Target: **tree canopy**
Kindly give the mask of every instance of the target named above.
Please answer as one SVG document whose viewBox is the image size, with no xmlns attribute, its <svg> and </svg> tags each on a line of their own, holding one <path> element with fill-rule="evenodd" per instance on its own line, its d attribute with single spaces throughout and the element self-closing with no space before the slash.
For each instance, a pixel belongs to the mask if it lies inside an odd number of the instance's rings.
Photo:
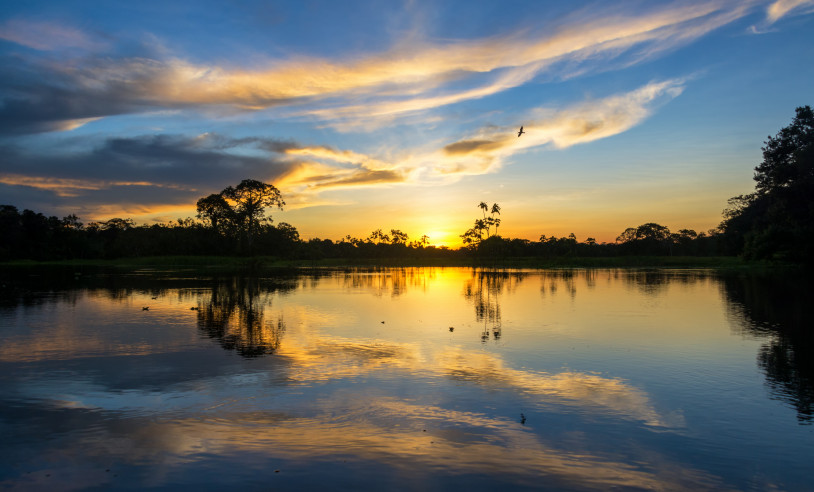
<svg viewBox="0 0 814 492">
<path fill-rule="evenodd" d="M 814 251 L 814 113 L 809 106 L 796 108 L 796 114 L 791 124 L 781 129 L 774 138 L 769 136 L 763 148 L 763 160 L 755 169 L 754 179 L 756 183 L 755 193 L 733 197 L 729 201 L 729 206 L 724 212 L 724 219 L 720 227 L 725 233 L 734 250 L 742 250 L 746 258 L 776 258 L 810 262 Z"/>
<path fill-rule="evenodd" d="M 248 252 L 252 251 L 254 240 L 260 229 L 261 222 L 271 222 L 271 216 L 266 215 L 265 208 L 276 206 L 281 210 L 285 203 L 279 190 L 272 185 L 251 179 L 244 179 L 236 187 L 229 186 L 217 194 L 212 194 L 197 201 L 198 217 L 209 221 L 211 226 L 216 233 L 237 234 L 242 243 L 242 248 Z"/>
</svg>

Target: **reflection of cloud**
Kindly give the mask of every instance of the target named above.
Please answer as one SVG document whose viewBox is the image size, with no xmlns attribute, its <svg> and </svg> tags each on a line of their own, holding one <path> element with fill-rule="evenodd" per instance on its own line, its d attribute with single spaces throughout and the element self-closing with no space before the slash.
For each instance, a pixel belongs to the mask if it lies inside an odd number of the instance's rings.
<svg viewBox="0 0 814 492">
<path fill-rule="evenodd" d="M 319 463 L 342 457 L 351 471 L 357 463 L 372 463 L 395 474 L 403 484 L 437 475 L 470 475 L 521 486 L 538 487 L 543 483 L 553 488 L 607 488 L 612 486 L 648 490 L 694 490 L 721 487 L 718 478 L 674 461 L 652 449 L 624 448 L 614 455 L 587 441 L 567 444 L 548 442 L 512 419 L 491 416 L 480 411 L 461 411 L 430 404 L 419 404 L 386 397 L 369 399 L 345 398 L 339 395 L 315 403 L 306 416 L 277 412 L 244 410 L 245 394 L 209 405 L 200 401 L 200 385 L 212 382 L 200 381 L 196 393 L 172 392 L 162 413 L 154 413 L 155 396 L 146 392 L 109 393 L 121 402 L 107 400 L 112 409 L 129 410 L 124 413 L 87 412 L 74 404 L 56 401 L 43 402 L 64 414 L 69 411 L 80 421 L 87 418 L 94 431 L 67 434 L 48 450 L 53 453 L 48 462 L 52 470 L 83 468 L 97 460 L 114 461 L 119 469 L 129 464 L 152 467 L 147 485 L 158 487 L 165 484 L 167 470 L 180 465 L 191 467 L 208 456 L 233 457 L 249 452 L 266 460 L 274 460 L 287 473 L 307 462 L 315 475 L 321 475 Z M 19 485 L 30 478 L 24 475 L 1 483 L 6 487 Z M 84 452 L 73 453 L 53 448 L 62 444 Z M 188 396 L 196 403 L 181 407 Z M 334 483 L 346 483 L 346 478 L 334 477 Z M 150 412 L 144 413 L 135 404 L 141 403 Z M 417 478 L 415 469 L 428 470 Z M 104 483 L 104 476 L 94 477 Z"/>
<path fill-rule="evenodd" d="M 593 407 L 645 421 L 648 425 L 659 426 L 669 426 L 677 423 L 667 423 L 653 408 L 646 393 L 631 387 L 622 380 L 575 372 L 565 372 L 553 375 L 513 369 L 504 365 L 502 359 L 486 353 L 468 353 L 459 349 L 449 349 L 440 354 L 439 367 L 443 372 L 455 378 L 503 388 L 511 388 L 526 394 L 551 397 L 583 407 Z"/>
<path fill-rule="evenodd" d="M 388 398 L 369 401 L 330 401 L 330 407 L 316 410 L 334 416 L 338 404 L 346 418 L 318 418 L 294 418 L 281 415 L 251 415 L 233 412 L 219 418 L 216 425 L 201 419 L 184 420 L 174 424 L 148 424 L 142 434 L 156 445 L 166 445 L 180 457 L 202 453 L 229 454 L 248 449 L 291 460 L 330 460 L 339 455 L 352 459 L 372 461 L 413 477 L 417 466 L 447 473 L 499 476 L 510 483 L 540 486 L 540 475 L 546 476 L 546 482 L 588 486 L 614 485 L 627 488 L 683 490 L 715 487 L 716 479 L 701 472 L 664 460 L 655 460 L 650 449 L 642 459 L 658 464 L 653 468 L 645 469 L 604 454 L 594 454 L 588 449 L 572 451 L 547 445 L 512 421 L 489 417 L 479 412 L 463 412 L 432 406 L 412 404 Z M 158 435 L 172 437 L 158 439 Z"/>
<path fill-rule="evenodd" d="M 451 377 L 476 383 L 480 385 L 498 387 L 532 395 L 552 398 L 557 401 L 611 412 L 615 414 L 641 420 L 652 426 L 682 426 L 681 420 L 669 422 L 655 411 L 645 393 L 618 379 L 591 374 L 568 372 L 553 375 L 513 369 L 506 366 L 501 358 L 490 354 L 454 348 L 446 348 L 427 355 L 419 345 L 378 341 L 359 341 L 344 338 L 307 334 L 303 340 L 288 338 L 277 354 L 290 362 L 293 373 L 288 376 L 293 380 L 305 382 L 370 375 L 379 370 L 405 369 L 415 373 L 429 373 L 436 377 Z"/>
<path fill-rule="evenodd" d="M 250 472 L 257 484 L 277 468 L 315 475 L 334 484 L 354 479 L 352 471 L 374 467 L 394 476 L 402 486 L 411 480 L 464 477 L 531 488 L 581 489 L 705 490 L 723 488 L 725 484 L 686 460 L 658 451 L 675 440 L 660 441 L 641 426 L 682 426 L 657 412 L 647 393 L 618 378 L 569 370 L 553 374 L 514 368 L 498 355 L 429 340 L 398 342 L 359 335 L 344 337 L 326 333 L 336 328 L 361 329 L 359 304 L 333 304 L 324 300 L 337 292 L 380 302 L 373 294 L 403 289 L 422 290 L 431 276 L 460 298 L 461 284 L 470 277 L 466 271 L 408 269 L 369 272 L 344 272 L 328 277 L 327 285 L 318 285 L 313 277 L 298 277 L 297 296 L 273 299 L 290 326 L 274 354 L 244 366 L 201 349 L 196 330 L 186 330 L 202 312 L 189 311 L 190 304 L 210 299 L 197 280 L 184 289 L 170 288 L 161 292 L 161 304 L 142 316 L 166 316 L 159 322 L 132 323 L 123 305 L 137 306 L 153 294 L 115 291 L 103 298 L 61 304 L 76 315 L 64 317 L 62 309 L 48 309 L 37 338 L 51 342 L 46 351 L 25 339 L 14 349 L 33 369 L 9 397 L 34 415 L 15 423 L 26 432 L 34 428 L 38 435 L 59 435 L 59 439 L 31 440 L 30 453 L 18 461 L 21 469 L 47 470 L 57 478 L 65 470 L 82 470 L 101 463 L 121 474 L 129 471 L 145 482 L 132 486 L 162 488 L 172 481 L 195 481 L 199 469 L 240 461 L 246 470 L 233 479 L 242 480 Z M 280 279 L 249 288 L 244 300 L 271 318 L 271 296 Z M 36 372 L 36 360 L 53 360 L 61 348 L 74 370 Z M 529 284 L 520 276 L 486 276 L 503 293 Z M 86 331 L 85 321 L 104 319 L 119 315 L 112 330 Z M 234 294 L 218 293 L 225 306 L 240 305 L 241 287 Z M 454 312 L 457 308 L 444 302 L 435 289 L 427 301 Z M 3 487 L 21 486 L 27 476 L 4 476 Z M 523 427 L 511 407 L 518 403 L 531 418 Z M 566 282 L 571 272 L 551 272 L 542 279 Z M 330 477 L 337 468 L 319 466 L 344 462 L 348 473 Z M 50 331 L 56 319 L 70 329 L 65 333 Z M 5 344 L 0 347 L 4 362 L 15 361 Z M 176 353 L 153 358 L 115 356 L 159 354 L 163 351 Z M 134 341 L 129 351 L 114 342 L 121 339 Z M 611 429 L 597 438 L 594 424 Z M 143 335 L 150 328 L 162 333 L 154 338 Z M 126 378 L 120 370 L 123 365 L 131 369 Z M 505 396 L 510 405 L 494 404 Z M 557 416 L 567 416 L 565 427 Z"/>
</svg>

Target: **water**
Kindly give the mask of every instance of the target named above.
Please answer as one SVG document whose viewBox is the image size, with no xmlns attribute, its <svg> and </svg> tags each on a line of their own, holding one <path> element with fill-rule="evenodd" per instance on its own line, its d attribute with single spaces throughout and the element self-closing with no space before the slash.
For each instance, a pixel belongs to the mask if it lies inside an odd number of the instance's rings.
<svg viewBox="0 0 814 492">
<path fill-rule="evenodd" d="M 189 272 L 144 271 L 126 275 L 97 272 L 3 272 L 0 311 L 0 488 L 5 490 L 188 489 L 300 490 L 304 488 L 343 490 L 555 489 L 560 490 L 814 490 L 808 469 L 814 454 L 814 356 L 810 318 L 811 282 L 804 277 L 721 275 L 708 271 L 481 271 L 453 268 L 281 272 L 270 277 L 205 277 Z"/>
</svg>

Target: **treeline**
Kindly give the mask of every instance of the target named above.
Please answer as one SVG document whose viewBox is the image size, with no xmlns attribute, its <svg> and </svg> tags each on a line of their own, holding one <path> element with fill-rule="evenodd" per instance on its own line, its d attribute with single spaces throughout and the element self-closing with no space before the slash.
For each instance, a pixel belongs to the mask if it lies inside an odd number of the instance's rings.
<svg viewBox="0 0 814 492">
<path fill-rule="evenodd" d="M 116 218 L 84 225 L 75 214 L 60 218 L 26 210 L 20 211 L 12 205 L 0 205 L 0 260 L 22 259 L 43 260 L 81 259 L 109 259 L 129 257 L 179 255 L 259 255 L 295 259 L 345 258 L 350 259 L 404 258 L 607 257 L 631 255 L 650 256 L 743 256 L 750 259 L 778 259 L 810 264 L 814 255 L 814 112 L 806 106 L 798 108 L 791 124 L 765 142 L 763 162 L 755 168 L 756 189 L 753 193 L 732 198 L 719 227 L 705 233 L 687 229 L 673 232 L 658 223 L 648 223 L 622 231 L 613 243 L 598 243 L 591 237 L 579 242 L 574 234 L 560 238 L 543 234 L 536 240 L 504 238 L 498 235 L 501 209 L 498 204 L 479 203 L 482 214 L 461 236 L 464 246 L 454 249 L 429 245 L 427 236 L 412 240 L 400 230 L 392 229 L 387 233 L 378 228 L 365 238 L 346 237 L 338 241 L 318 238 L 303 240 L 294 226 L 284 222 L 273 224 L 267 209 L 285 205 L 280 192 L 272 185 L 249 179 L 197 201 L 197 217 L 164 224 L 137 225 L 130 219 Z"/>
<path fill-rule="evenodd" d="M 254 225 L 250 238 L 239 232 L 219 230 L 205 221 L 189 218 L 170 223 L 137 226 L 131 219 L 114 218 L 106 221 L 83 224 L 75 214 L 60 218 L 26 210 L 20 211 L 12 205 L 1 205 L 0 210 L 0 259 L 58 260 L 73 259 L 111 259 L 133 257 L 180 255 L 262 255 L 293 259 L 346 258 L 351 259 L 406 258 L 533 257 L 593 257 L 629 255 L 692 256 L 727 255 L 735 252 L 727 251 L 720 235 L 699 233 L 689 230 L 672 233 L 666 227 L 651 223 L 628 229 L 621 234 L 615 243 L 600 244 L 590 238 L 581 242 L 572 234 L 567 237 L 541 236 L 538 241 L 504 238 L 494 235 L 457 249 L 428 245 L 426 236 L 413 241 L 401 230 L 391 229 L 388 234 L 378 229 L 365 238 L 346 237 L 338 241 L 318 238 L 303 240 L 295 227 L 284 222 L 275 225 L 267 222 Z"/>
</svg>

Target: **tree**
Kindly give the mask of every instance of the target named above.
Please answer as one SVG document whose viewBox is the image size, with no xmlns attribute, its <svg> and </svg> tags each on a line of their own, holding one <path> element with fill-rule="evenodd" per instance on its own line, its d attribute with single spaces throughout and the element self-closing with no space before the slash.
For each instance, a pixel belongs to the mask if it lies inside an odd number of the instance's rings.
<svg viewBox="0 0 814 492">
<path fill-rule="evenodd" d="M 482 211 L 483 215 L 483 219 L 476 219 L 473 227 L 464 232 L 464 234 L 460 235 L 465 245 L 476 245 L 493 236 L 491 233 L 491 227 L 495 225 L 495 237 L 497 234 L 497 229 L 500 224 L 500 219 L 494 216 L 500 214 L 500 207 L 496 202 L 492 206 L 490 216 L 485 215 L 490 210 L 486 202 L 480 202 L 478 206 Z M 486 238 L 483 237 L 485 232 Z"/>
<path fill-rule="evenodd" d="M 406 244 L 409 238 L 407 234 L 399 230 L 395 229 L 391 229 L 391 244 Z"/>
<path fill-rule="evenodd" d="M 733 197 L 724 213 L 724 218 L 720 226 L 729 247 L 749 258 L 785 258 L 797 261 L 811 262 L 814 254 L 814 113 L 809 106 L 796 108 L 796 114 L 790 125 L 781 129 L 774 138 L 769 136 L 762 148 L 763 160 L 755 169 L 754 179 L 756 184 L 754 193 Z"/>
<path fill-rule="evenodd" d="M 282 210 L 285 203 L 279 190 L 272 185 L 251 179 L 242 180 L 236 187 L 230 186 L 218 193 L 199 199 L 197 203 L 198 217 L 209 222 L 216 234 L 230 234 L 237 233 L 242 240 L 244 248 L 247 252 L 251 252 L 254 238 L 259 234 L 261 222 L 271 222 L 271 217 L 266 215 L 265 208 L 276 206 Z"/>
<path fill-rule="evenodd" d="M 217 235 L 221 232 L 221 226 L 225 224 L 231 224 L 234 220 L 234 212 L 222 194 L 218 193 L 205 197 L 198 200 L 197 205 L 198 218 L 209 221 L 212 228 Z"/>
<path fill-rule="evenodd" d="M 285 203 L 279 190 L 272 185 L 251 179 L 245 179 L 235 187 L 228 187 L 222 191 L 221 195 L 230 205 L 239 228 L 246 240 L 247 249 L 251 250 L 252 240 L 259 228 L 260 222 L 272 219 L 265 216 L 265 208 L 275 206 L 282 210 Z"/>
<path fill-rule="evenodd" d="M 796 108 L 796 115 L 790 125 L 780 130 L 775 137 L 769 136 L 762 149 L 764 160 L 755 169 L 756 190 L 759 195 L 766 195 L 814 179 L 814 111 L 808 106 Z"/>
<path fill-rule="evenodd" d="M 672 240 L 669 228 L 656 223 L 646 223 L 634 228 L 628 228 L 616 238 L 616 242 L 621 244 L 623 251 L 634 254 L 644 254 L 651 255 L 668 253 L 672 255 Z"/>
</svg>

